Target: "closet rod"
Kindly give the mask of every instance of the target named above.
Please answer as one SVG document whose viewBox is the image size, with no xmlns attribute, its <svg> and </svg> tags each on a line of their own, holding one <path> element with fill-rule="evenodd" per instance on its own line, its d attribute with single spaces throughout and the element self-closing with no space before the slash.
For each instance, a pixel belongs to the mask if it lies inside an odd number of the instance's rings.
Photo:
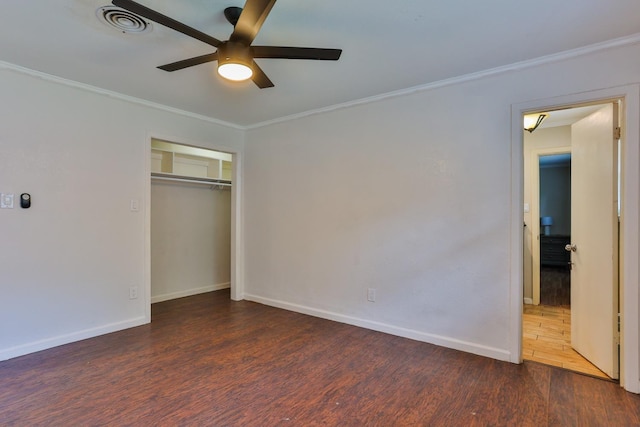
<svg viewBox="0 0 640 427">
<path fill-rule="evenodd" d="M 190 178 L 178 176 L 168 176 L 161 174 L 152 173 L 151 178 L 155 180 L 173 181 L 180 182 L 186 182 L 206 185 L 228 187 L 232 187 L 231 182 L 222 180 L 201 178 L 203 179 L 195 178 Z"/>
</svg>

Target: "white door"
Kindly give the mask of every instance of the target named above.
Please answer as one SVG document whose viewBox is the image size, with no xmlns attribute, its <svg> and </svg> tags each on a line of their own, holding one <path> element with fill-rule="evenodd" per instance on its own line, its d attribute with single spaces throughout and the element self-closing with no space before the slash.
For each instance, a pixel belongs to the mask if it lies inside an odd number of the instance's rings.
<svg viewBox="0 0 640 427">
<path fill-rule="evenodd" d="M 618 145 L 614 132 L 617 125 L 617 104 L 611 103 L 572 125 L 571 134 L 572 145 L 571 200 L 571 242 L 574 246 L 571 255 L 572 266 L 571 275 L 571 340 L 573 348 L 613 379 L 619 377 L 617 334 L 618 292 L 618 270 L 617 155 Z"/>
</svg>

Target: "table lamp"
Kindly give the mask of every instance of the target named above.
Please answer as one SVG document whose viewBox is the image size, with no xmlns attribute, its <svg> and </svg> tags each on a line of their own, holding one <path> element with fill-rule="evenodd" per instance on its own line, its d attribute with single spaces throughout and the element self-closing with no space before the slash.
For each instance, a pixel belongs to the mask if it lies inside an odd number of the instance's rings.
<svg viewBox="0 0 640 427">
<path fill-rule="evenodd" d="M 549 237 L 550 233 L 550 226 L 553 225 L 553 218 L 550 216 L 543 216 L 545 217 L 541 217 L 541 225 L 544 226 L 544 235 Z"/>
</svg>

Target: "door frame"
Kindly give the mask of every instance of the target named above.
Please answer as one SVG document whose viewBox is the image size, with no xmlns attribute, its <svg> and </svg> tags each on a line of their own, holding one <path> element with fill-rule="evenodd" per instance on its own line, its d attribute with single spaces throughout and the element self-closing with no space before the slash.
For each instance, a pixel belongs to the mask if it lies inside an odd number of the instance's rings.
<svg viewBox="0 0 640 427">
<path fill-rule="evenodd" d="M 540 211 L 540 193 L 539 178 L 540 170 L 539 161 L 540 157 L 548 155 L 571 153 L 571 147 L 564 146 L 562 147 L 555 147 L 543 148 L 531 151 L 531 161 L 536 163 L 530 164 L 531 176 L 531 211 L 531 220 L 529 226 L 531 233 L 531 239 L 532 279 L 531 284 L 533 305 L 540 305 L 540 241 L 538 237 L 540 236 L 540 224 L 536 219 L 540 218 L 539 209 Z"/>
<path fill-rule="evenodd" d="M 563 107 L 606 102 L 617 98 L 624 101 L 619 112 L 622 130 L 621 147 L 622 159 L 621 163 L 622 199 L 620 222 L 620 240 L 619 244 L 620 274 L 619 279 L 621 332 L 620 337 L 620 385 L 630 392 L 640 393 L 640 345 L 638 325 L 640 324 L 639 305 L 639 285 L 640 277 L 638 265 L 640 250 L 639 228 L 640 222 L 640 124 L 637 119 L 640 115 L 640 85 L 634 84 L 511 104 L 511 177 L 510 230 L 510 288 L 509 292 L 510 332 L 509 343 L 510 361 L 514 363 L 522 363 L 522 323 L 524 267 L 523 253 L 524 237 L 522 232 L 524 195 L 523 184 L 524 178 L 523 133 L 522 119 L 525 114 L 536 111 L 558 109 Z"/>
<path fill-rule="evenodd" d="M 188 140 L 187 138 L 155 132 L 148 132 L 146 137 L 145 172 L 145 258 L 144 282 L 145 314 L 147 322 L 151 322 L 151 211 L 151 146 L 153 138 L 179 144 L 232 154 L 231 218 L 230 267 L 230 298 L 235 301 L 244 300 L 244 251 L 242 229 L 243 223 L 242 219 L 243 183 L 242 178 L 243 154 L 239 148 L 209 142 Z"/>
</svg>

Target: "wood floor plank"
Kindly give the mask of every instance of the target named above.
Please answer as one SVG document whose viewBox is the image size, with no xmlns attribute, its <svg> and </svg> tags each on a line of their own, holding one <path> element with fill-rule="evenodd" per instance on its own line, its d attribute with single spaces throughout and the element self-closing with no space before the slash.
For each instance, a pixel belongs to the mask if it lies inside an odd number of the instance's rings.
<svg viewBox="0 0 640 427">
<path fill-rule="evenodd" d="M 611 411 L 607 410 L 609 405 L 615 408 L 622 406 L 614 403 L 624 398 L 619 394 L 608 396 L 605 391 L 608 387 L 604 382 L 596 379 L 585 376 L 578 376 L 572 378 L 574 394 L 576 398 L 576 410 L 578 419 L 583 419 L 588 421 L 584 425 L 593 426 L 599 426 L 614 425 L 615 420 L 619 413 L 615 410 Z M 610 418 L 610 414 L 614 416 Z"/>
<path fill-rule="evenodd" d="M 640 397 L 623 391 L 618 385 L 532 362 L 517 365 L 244 301 L 231 301 L 227 290 L 153 304 L 151 324 L 0 362 L 0 425 L 15 426 L 158 425 L 233 426 L 488 426 L 588 425 L 605 420 L 613 425 L 637 425 L 640 418 Z"/>
<path fill-rule="evenodd" d="M 575 391 L 573 387 L 573 377 L 578 374 L 573 374 L 568 371 L 560 370 L 551 371 L 549 403 L 549 417 L 548 421 L 549 425 L 566 426 L 573 426 L 584 425 L 589 422 L 588 418 L 579 423 L 577 407 L 578 403 L 575 397 Z"/>
<path fill-rule="evenodd" d="M 521 370 L 511 373 L 500 385 L 500 392 L 494 397 L 489 397 L 493 403 L 495 418 L 490 419 L 485 425 L 508 426 L 545 426 L 548 418 L 549 384 L 549 378 L 547 369 L 540 369 L 541 365 L 528 363 L 523 365 Z M 519 403 L 514 406 L 514 401 Z"/>
<path fill-rule="evenodd" d="M 525 305 L 523 311 L 527 321 L 523 321 L 523 358 L 534 361 L 568 369 L 602 378 L 610 378 L 605 374 L 574 350 L 571 345 L 570 322 L 570 308 L 566 307 Z M 558 316 L 563 316 L 562 320 L 558 320 Z"/>
</svg>

